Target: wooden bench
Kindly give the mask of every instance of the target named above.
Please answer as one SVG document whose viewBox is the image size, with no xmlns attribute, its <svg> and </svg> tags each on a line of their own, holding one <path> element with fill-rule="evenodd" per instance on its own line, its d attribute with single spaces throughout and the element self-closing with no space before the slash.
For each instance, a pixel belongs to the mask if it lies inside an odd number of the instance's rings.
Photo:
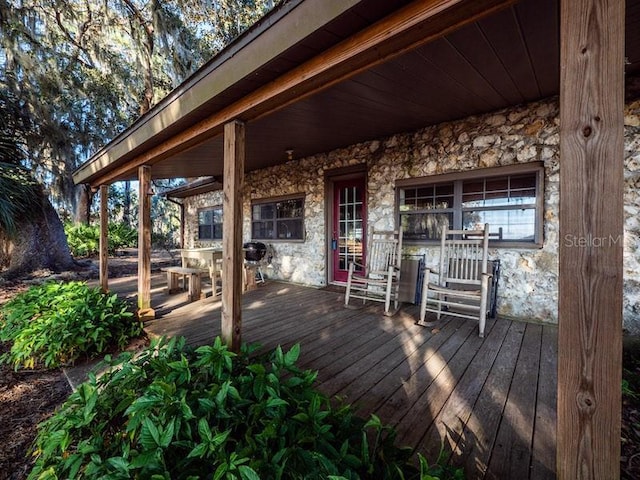
<svg viewBox="0 0 640 480">
<path fill-rule="evenodd" d="M 161 269 L 161 270 L 167 273 L 167 283 L 168 293 L 171 294 L 176 293 L 182 290 L 179 285 L 179 282 L 182 277 L 184 287 L 184 282 L 188 279 L 188 301 L 195 301 L 204 298 L 201 286 L 201 275 L 209 272 L 205 269 L 181 267 L 169 267 Z"/>
</svg>

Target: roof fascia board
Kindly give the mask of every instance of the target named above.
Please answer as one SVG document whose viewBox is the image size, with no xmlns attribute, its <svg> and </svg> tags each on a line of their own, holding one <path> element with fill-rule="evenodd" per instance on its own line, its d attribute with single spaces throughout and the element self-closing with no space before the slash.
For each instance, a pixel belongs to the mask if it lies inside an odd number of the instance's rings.
<svg viewBox="0 0 640 480">
<path fill-rule="evenodd" d="M 165 129 L 272 60 L 305 38 L 347 11 L 362 0 L 299 0 L 286 3 L 271 15 L 265 16 L 258 27 L 250 30 L 233 42 L 151 109 L 78 168 L 73 175 L 75 183 L 84 183 L 97 172 L 116 162 L 133 150 L 140 147 Z"/>
<path fill-rule="evenodd" d="M 197 180 L 168 190 L 162 193 L 163 196 L 173 198 L 183 198 L 193 196 L 197 194 L 204 193 L 222 188 L 222 183 L 213 177 Z"/>
</svg>

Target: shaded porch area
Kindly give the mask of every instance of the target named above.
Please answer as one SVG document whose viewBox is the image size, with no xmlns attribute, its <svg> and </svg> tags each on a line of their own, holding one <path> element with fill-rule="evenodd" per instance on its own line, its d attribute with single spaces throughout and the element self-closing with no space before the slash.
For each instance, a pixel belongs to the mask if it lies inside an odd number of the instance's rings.
<svg viewBox="0 0 640 480">
<path fill-rule="evenodd" d="M 260 344 L 269 349 L 279 344 L 285 349 L 296 343 L 301 343 L 300 367 L 319 371 L 318 388 L 327 395 L 339 395 L 356 405 L 363 416 L 373 413 L 398 429 L 398 443 L 416 448 L 431 460 L 436 458 L 443 442 L 452 463 L 465 469 L 467 478 L 529 478 L 534 479 L 555 478 L 557 359 L 557 327 L 499 319 L 487 323 L 485 339 L 479 339 L 475 322 L 449 317 L 430 330 L 414 324 L 418 311 L 416 306 L 406 305 L 393 317 L 385 317 L 379 304 L 353 309 L 343 308 L 343 293 L 276 282 L 270 282 L 242 296 L 243 341 Z M 221 297 L 211 297 L 188 304 L 184 294 L 166 296 L 164 274 L 152 276 L 153 303 L 159 317 L 144 325 L 149 335 L 185 336 L 190 345 L 206 344 L 220 333 Z M 112 291 L 135 292 L 135 283 L 121 279 L 110 284 Z"/>
</svg>

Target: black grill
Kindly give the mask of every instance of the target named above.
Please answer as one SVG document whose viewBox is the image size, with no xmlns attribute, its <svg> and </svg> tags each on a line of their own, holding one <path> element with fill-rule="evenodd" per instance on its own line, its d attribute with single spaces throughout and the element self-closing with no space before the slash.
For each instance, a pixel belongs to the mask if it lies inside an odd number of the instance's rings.
<svg viewBox="0 0 640 480">
<path fill-rule="evenodd" d="M 255 262 L 262 260 L 265 255 L 267 248 L 265 244 L 260 242 L 246 242 L 243 246 L 245 253 L 245 260 Z"/>
</svg>

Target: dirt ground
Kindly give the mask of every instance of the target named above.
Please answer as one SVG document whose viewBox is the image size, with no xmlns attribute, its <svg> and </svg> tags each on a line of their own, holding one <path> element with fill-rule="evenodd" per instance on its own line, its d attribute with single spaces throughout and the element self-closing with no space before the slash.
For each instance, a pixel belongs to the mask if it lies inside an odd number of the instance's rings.
<svg viewBox="0 0 640 480">
<path fill-rule="evenodd" d="M 61 370 L 14 371 L 6 365 L 0 365 L 0 480 L 21 480 L 26 478 L 32 465 L 31 459 L 26 456 L 37 432 L 36 425 L 50 416 L 72 391 Z M 626 480 L 635 480 L 640 478 L 640 340 L 626 344 L 624 359 L 624 377 L 628 383 L 628 388 L 624 389 L 623 402 L 621 477 Z M 137 274 L 137 263 L 135 255 L 128 255 L 109 260 L 110 277 L 133 275 Z M 29 286 L 25 282 L 0 286 L 0 304 Z M 176 260 L 169 255 L 161 252 L 153 257 L 153 270 L 158 269 Z M 9 346 L 0 344 L 0 356 Z"/>
<path fill-rule="evenodd" d="M 9 479 L 16 480 L 26 478 L 31 467 L 31 461 L 25 456 L 29 449 L 35 437 L 37 424 L 49 417 L 72 391 L 61 370 L 15 372 L 8 365 L 0 365 L 0 479 Z M 4 353 L 7 347 L 0 344 L 0 354 Z"/>
</svg>

